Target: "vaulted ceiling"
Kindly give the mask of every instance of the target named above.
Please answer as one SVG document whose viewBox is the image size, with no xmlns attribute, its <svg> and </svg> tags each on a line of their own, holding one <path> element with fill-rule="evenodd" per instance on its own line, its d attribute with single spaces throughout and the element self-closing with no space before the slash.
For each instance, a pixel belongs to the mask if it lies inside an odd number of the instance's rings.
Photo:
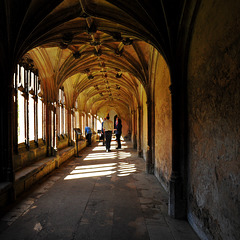
<svg viewBox="0 0 240 240">
<path fill-rule="evenodd" d="M 166 1 L 162 0 L 156 1 L 134 0 L 130 1 L 120 0 L 46 0 L 18 1 L 10 0 L 0 3 L 4 7 L 6 16 L 14 15 L 15 19 L 8 23 L 6 33 L 10 29 L 11 34 L 8 33 L 9 42 L 15 41 L 15 47 L 12 51 L 12 55 L 18 59 L 32 59 L 38 71 L 45 98 L 53 102 L 57 101 L 58 88 L 63 88 L 66 96 L 66 105 L 72 108 L 77 99 L 79 109 L 85 111 L 91 110 L 103 117 L 109 109 L 114 109 L 121 115 L 128 116 L 130 111 L 139 101 L 139 91 L 141 86 L 148 92 L 150 82 L 151 56 L 154 47 L 162 54 L 168 63 L 173 59 L 173 52 L 177 52 L 178 44 L 183 42 L 184 37 L 180 38 L 182 29 L 187 29 L 191 22 L 192 13 L 194 8 L 186 7 L 185 1 Z"/>
</svg>

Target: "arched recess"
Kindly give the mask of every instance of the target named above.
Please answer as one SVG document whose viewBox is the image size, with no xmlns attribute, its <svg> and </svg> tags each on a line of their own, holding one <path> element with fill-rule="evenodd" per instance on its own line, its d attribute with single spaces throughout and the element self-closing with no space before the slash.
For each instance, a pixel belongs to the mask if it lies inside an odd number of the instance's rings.
<svg viewBox="0 0 240 240">
<path fill-rule="evenodd" d="M 162 56 L 157 50 L 153 48 L 151 58 L 151 71 L 153 103 L 153 110 L 154 122 L 153 120 L 154 128 L 153 148 L 154 150 L 154 171 L 155 175 L 159 180 L 162 184 L 166 191 L 169 191 L 169 182 L 171 177 L 172 169 L 172 116 L 171 95 L 169 87 L 171 85 L 169 68 L 166 62 Z"/>
<path fill-rule="evenodd" d="M 117 102 L 118 107 L 123 106 L 122 116 L 126 116 L 126 120 L 129 124 L 134 126 L 134 140 L 137 146 L 139 155 L 143 156 L 146 161 L 148 172 L 153 172 L 154 167 L 152 154 L 154 152 L 152 139 L 154 135 L 152 122 L 153 104 L 153 93 L 151 87 L 155 87 L 151 84 L 151 69 L 149 68 L 150 56 L 152 46 L 143 40 L 147 41 L 161 49 L 160 45 L 155 45 L 157 42 L 147 29 L 137 22 L 135 26 L 124 19 L 116 19 L 112 16 L 107 16 L 105 11 L 101 12 L 92 12 L 91 3 L 85 5 L 86 1 L 81 1 L 83 10 L 87 16 L 80 16 L 65 23 L 56 25 L 45 35 L 39 38 L 40 47 L 33 49 L 29 53 L 36 51 L 41 55 L 47 55 L 47 59 L 55 57 L 55 61 L 46 61 L 45 64 L 40 64 L 39 72 L 41 72 L 41 65 L 52 65 L 53 73 L 47 86 L 46 90 L 63 87 L 65 94 L 67 107 L 71 109 L 75 106 L 75 101 L 78 101 L 79 111 L 95 113 L 94 108 L 99 111 L 97 113 L 106 116 L 106 112 L 101 114 L 101 110 L 108 111 L 111 109 L 117 109 L 116 103 L 112 103 L 112 99 Z M 131 124 L 129 120 L 133 110 L 134 116 Z M 113 105 L 109 108 L 101 108 L 105 104 Z M 118 92 L 122 92 L 122 96 L 118 96 Z M 124 10 L 119 10 L 124 15 Z M 119 22 L 116 28 L 115 22 Z M 165 52 L 161 52 L 165 57 Z M 165 61 L 170 61 L 167 57 Z M 107 90 L 102 90 L 104 86 Z M 33 58 L 37 56 L 32 54 Z M 175 162 L 179 162 L 176 158 Z"/>
<path fill-rule="evenodd" d="M 188 36 L 196 1 L 192 1 L 188 4 L 184 1 L 169 2 L 161 1 L 142 1 L 133 0 L 130 5 L 128 1 L 101 0 L 97 1 L 86 0 L 74 1 L 55 1 L 47 4 L 47 1 L 31 1 L 22 6 L 10 0 L 1 2 L 0 12 L 4 19 L 0 25 L 8 39 L 5 43 L 1 38 L 1 52 L 7 63 L 1 63 L 1 70 L 5 71 L 4 65 L 10 71 L 6 75 L 7 82 L 6 87 L 10 83 L 13 72 L 14 65 L 24 53 L 36 47 L 49 48 L 59 48 L 65 52 L 71 51 L 71 55 L 63 64 L 53 82 L 60 86 L 70 77 L 78 72 L 87 70 L 87 65 L 93 69 L 87 72 L 88 77 L 97 75 L 92 62 L 102 57 L 103 61 L 108 61 L 109 67 L 121 66 L 120 69 L 129 72 L 137 78 L 146 92 L 146 96 L 141 99 L 142 103 L 147 101 L 147 115 L 148 129 L 152 129 L 151 118 L 152 100 L 148 64 L 149 53 L 145 41 L 157 48 L 168 62 L 172 78 L 173 106 L 174 119 L 173 124 L 173 163 L 172 193 L 170 205 L 175 205 L 182 196 L 181 165 L 185 165 L 185 146 L 184 117 L 185 104 L 183 95 L 185 89 L 183 72 L 185 61 Z M 4 120 L 2 126 L 9 126 L 3 135 L 7 138 L 7 144 L 2 150 L 11 149 L 7 153 L 11 162 L 12 137 L 7 137 L 7 132 L 11 132 L 8 121 Z M 138 114 L 135 119 L 139 119 L 138 133 L 142 133 L 142 122 L 147 120 L 142 118 L 142 112 L 146 111 L 145 102 L 144 106 L 136 105 Z M 152 131 L 148 131 L 147 155 L 150 165 L 152 164 Z M 11 123 L 11 105 L 8 111 L 7 106 L 3 112 L 9 116 Z M 178 207 L 174 207 L 171 215 L 177 217 L 176 208 L 181 209 L 181 203 Z M 11 93 L 9 88 L 7 99 L 12 103 Z M 140 147 L 144 139 L 143 135 L 138 139 Z M 42 3 L 50 7 L 39 10 Z M 84 69 L 75 62 L 79 61 L 84 60 L 82 65 Z M 10 9 L 18 9 L 19 13 L 8 11 Z M 12 23 L 10 17 L 15 20 L 16 26 Z M 15 4 L 19 8 L 11 8 Z M 5 26 L 5 22 L 10 24 Z M 112 56 L 111 61 L 108 56 Z M 176 193 L 175 189 L 180 190 Z"/>
</svg>

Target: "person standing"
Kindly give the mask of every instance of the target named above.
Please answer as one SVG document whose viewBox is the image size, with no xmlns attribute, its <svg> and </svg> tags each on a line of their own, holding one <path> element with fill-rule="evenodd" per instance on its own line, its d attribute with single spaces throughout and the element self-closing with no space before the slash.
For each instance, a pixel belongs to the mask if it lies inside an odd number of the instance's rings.
<svg viewBox="0 0 240 240">
<path fill-rule="evenodd" d="M 88 144 L 88 146 L 91 146 L 91 143 L 92 131 L 90 127 L 86 126 L 85 129 L 85 134 Z"/>
<path fill-rule="evenodd" d="M 102 133 L 103 145 L 105 145 L 105 135 L 103 127 L 103 124 L 106 119 L 107 118 L 104 118 L 102 123 L 102 127 L 101 131 Z"/>
<path fill-rule="evenodd" d="M 117 116 L 116 118 L 115 126 L 116 128 L 115 127 L 116 134 L 115 132 L 116 136 L 116 137 L 118 145 L 116 149 L 121 149 L 121 141 L 122 127 L 121 118 L 120 120 Z"/>
<path fill-rule="evenodd" d="M 105 134 L 106 140 L 106 152 L 110 152 L 111 151 L 110 148 L 111 146 L 110 145 L 112 136 L 113 128 L 113 123 L 110 119 L 109 121 L 109 114 L 103 124 L 103 129 Z"/>
</svg>

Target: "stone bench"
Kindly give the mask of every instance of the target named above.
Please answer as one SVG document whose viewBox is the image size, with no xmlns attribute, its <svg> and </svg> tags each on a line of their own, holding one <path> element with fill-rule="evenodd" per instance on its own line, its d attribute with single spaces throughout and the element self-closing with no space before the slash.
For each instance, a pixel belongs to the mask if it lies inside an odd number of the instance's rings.
<svg viewBox="0 0 240 240">
<path fill-rule="evenodd" d="M 6 182 L 0 183 L 0 216 L 3 208 L 6 206 L 14 199 L 14 194 L 16 199 L 19 196 L 25 191 L 27 190 L 45 176 L 57 168 L 63 163 L 69 159 L 76 155 L 76 147 L 70 146 L 62 149 L 58 151 L 56 156 L 44 158 L 33 163 L 16 171 L 15 174 L 15 179 L 14 183 L 10 182 Z M 78 142 L 78 151 L 80 151 L 86 147 L 86 140 L 82 140 Z M 96 135 L 94 135 L 91 141 L 96 142 Z"/>
<path fill-rule="evenodd" d="M 14 182 L 15 194 L 17 198 L 22 192 L 23 192 L 27 190 L 38 181 L 46 175 L 53 171 L 55 168 L 59 168 L 61 164 L 76 155 L 76 148 L 73 146 L 69 146 L 57 152 L 57 155 L 53 157 L 48 157 L 38 161 L 34 163 L 29 166 L 22 168 L 24 169 L 18 170 L 15 174 L 15 184 Z M 83 141 L 79 141 L 78 144 L 78 149 L 79 151 L 84 148 L 86 147 L 86 142 L 85 140 Z"/>
<path fill-rule="evenodd" d="M 20 194 L 28 189 L 35 183 L 41 179 L 41 178 L 49 173 L 55 169 L 56 163 L 55 164 L 56 160 L 57 157 L 50 157 L 43 159 L 31 165 L 20 170 L 15 173 L 15 181 L 14 185 L 15 193 L 16 197 L 20 195 Z"/>
</svg>

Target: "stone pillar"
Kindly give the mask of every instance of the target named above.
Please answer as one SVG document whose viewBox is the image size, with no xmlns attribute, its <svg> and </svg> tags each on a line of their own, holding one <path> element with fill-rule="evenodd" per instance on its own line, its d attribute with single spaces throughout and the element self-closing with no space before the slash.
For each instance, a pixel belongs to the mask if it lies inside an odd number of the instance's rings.
<svg viewBox="0 0 240 240">
<path fill-rule="evenodd" d="M 93 114 L 91 114 L 92 122 L 92 130 L 95 131 L 95 127 L 94 120 L 95 118 Z"/>
<path fill-rule="evenodd" d="M 61 109 L 60 111 L 61 107 L 60 108 L 61 104 L 59 101 L 58 101 L 56 105 L 56 128 L 57 134 L 56 132 L 57 138 L 57 147 L 58 145 L 58 140 L 60 140 L 61 132 L 60 119 L 61 113 Z"/>
<path fill-rule="evenodd" d="M 142 110 L 141 106 L 138 106 L 138 134 L 139 132 L 138 141 L 138 156 L 142 157 L 142 153 L 141 142 L 141 138 L 142 124 L 141 117 L 142 119 L 141 108 Z"/>
<path fill-rule="evenodd" d="M 186 161 L 184 153 L 185 146 L 184 145 L 184 129 L 183 125 L 185 120 L 184 117 L 184 103 L 182 98 L 184 94 L 180 87 L 174 82 L 170 87 L 171 94 L 172 100 L 172 172 L 169 185 L 170 189 L 169 198 L 169 215 L 174 218 L 178 218 L 178 219 L 186 217 L 187 206 L 186 193 L 183 189 L 187 187 L 187 183 L 188 182 L 184 181 L 184 177 L 186 169 L 184 170 L 185 161 Z"/>
<path fill-rule="evenodd" d="M 24 91 L 25 89 L 24 96 L 24 101 L 25 119 L 25 141 L 26 147 L 29 151 L 30 146 L 29 137 L 29 83 L 28 85 L 29 77 L 29 70 L 27 69 L 27 65 L 25 65 L 24 68 L 25 68 L 24 73 Z"/>
<path fill-rule="evenodd" d="M 52 125 L 53 129 L 53 137 L 52 135 L 53 139 L 52 154 L 52 156 L 56 156 L 57 154 L 57 121 L 56 110 L 57 106 L 56 108 L 56 101 L 52 107 L 53 107 L 53 127 Z"/>
<path fill-rule="evenodd" d="M 1 71 L 2 95 L 2 99 L 4 99 L 4 103 L 2 102 L 0 109 L 0 132 L 1 130 L 0 139 L 1 145 L 0 151 L 0 155 L 1 159 L 0 164 L 0 182 L 14 182 L 13 157 L 13 121 L 14 117 L 13 110 L 13 106 L 14 102 L 13 97 L 13 91 L 12 76 L 9 69 L 4 69 Z"/>
<path fill-rule="evenodd" d="M 18 153 L 18 85 L 17 76 L 19 76 L 19 68 L 16 68 L 15 75 L 15 80 L 14 78 L 15 83 L 15 87 L 13 91 L 14 96 L 13 113 L 13 129 L 14 127 L 13 134 L 13 149 L 16 154 Z"/>
<path fill-rule="evenodd" d="M 132 124 L 133 128 L 132 126 L 133 132 L 132 134 L 133 138 L 132 142 L 133 144 L 133 148 L 136 149 L 137 149 L 137 142 L 136 127 L 136 123 L 137 125 L 136 120 L 136 110 L 132 110 Z"/>
<path fill-rule="evenodd" d="M 89 114 L 85 113 L 85 127 L 88 126 L 88 115 Z"/>
<path fill-rule="evenodd" d="M 83 116 L 81 111 L 79 111 L 79 127 L 81 130 L 82 131 L 83 131 L 83 127 L 82 120 Z"/>
<path fill-rule="evenodd" d="M 151 100 L 148 100 L 147 105 L 147 114 L 148 124 L 147 122 L 148 127 L 147 146 L 147 154 L 146 165 L 146 169 L 147 173 L 152 174 L 154 173 L 154 165 L 152 161 L 152 104 Z"/>
<path fill-rule="evenodd" d="M 72 125 L 71 118 L 72 111 L 69 107 L 68 109 L 67 115 L 68 119 L 68 145 L 71 146 L 72 144 L 72 131 L 71 130 L 72 126 L 70 125 Z"/>
<path fill-rule="evenodd" d="M 47 156 L 51 156 L 51 102 L 47 101 L 45 109 L 46 127 L 46 142 L 47 152 Z"/>
</svg>

